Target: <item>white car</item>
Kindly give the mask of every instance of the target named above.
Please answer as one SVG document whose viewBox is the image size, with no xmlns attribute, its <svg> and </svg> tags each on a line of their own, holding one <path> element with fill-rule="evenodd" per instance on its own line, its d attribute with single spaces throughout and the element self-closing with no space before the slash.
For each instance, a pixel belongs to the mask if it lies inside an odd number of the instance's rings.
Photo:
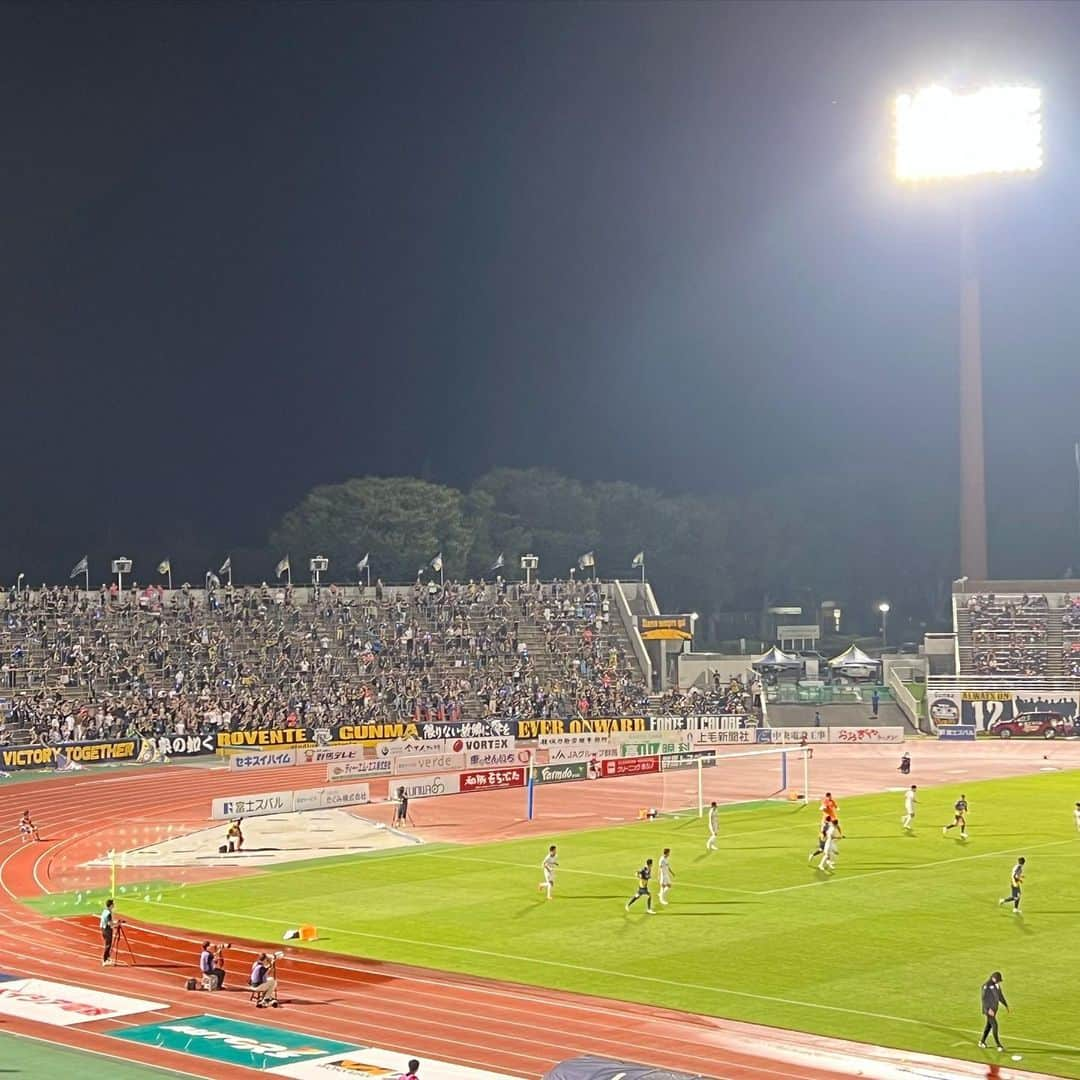
<svg viewBox="0 0 1080 1080">
<path fill-rule="evenodd" d="M 833 668 L 834 674 L 854 680 L 868 679 L 876 676 L 878 671 L 878 663 L 848 662 Z"/>
</svg>

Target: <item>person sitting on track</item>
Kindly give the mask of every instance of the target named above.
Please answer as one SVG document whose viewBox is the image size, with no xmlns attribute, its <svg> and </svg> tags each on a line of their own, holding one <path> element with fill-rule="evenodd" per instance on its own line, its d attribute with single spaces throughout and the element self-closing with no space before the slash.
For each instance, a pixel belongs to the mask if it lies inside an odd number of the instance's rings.
<svg viewBox="0 0 1080 1080">
<path fill-rule="evenodd" d="M 250 990 L 257 995 L 256 1007 L 261 1008 L 267 1006 L 277 1007 L 276 991 L 277 979 L 274 974 L 277 958 L 261 952 L 252 967 L 250 979 Z"/>
</svg>

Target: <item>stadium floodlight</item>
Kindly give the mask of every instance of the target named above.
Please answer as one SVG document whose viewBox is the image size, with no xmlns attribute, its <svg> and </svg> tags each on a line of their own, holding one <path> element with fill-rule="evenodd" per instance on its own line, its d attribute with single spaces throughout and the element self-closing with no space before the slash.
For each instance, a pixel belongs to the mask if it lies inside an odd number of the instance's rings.
<svg viewBox="0 0 1080 1080">
<path fill-rule="evenodd" d="M 890 609 L 890 604 L 884 601 L 878 604 L 878 609 L 881 615 L 881 624 L 882 648 L 885 648 L 887 636 L 887 620 Z"/>
<path fill-rule="evenodd" d="M 990 174 L 1035 172 L 1043 166 L 1041 92 L 1038 88 L 1018 86 L 988 86 L 969 93 L 954 93 L 947 88 L 935 85 L 895 98 L 896 175 L 900 180 L 919 181 L 954 179 Z"/>
</svg>

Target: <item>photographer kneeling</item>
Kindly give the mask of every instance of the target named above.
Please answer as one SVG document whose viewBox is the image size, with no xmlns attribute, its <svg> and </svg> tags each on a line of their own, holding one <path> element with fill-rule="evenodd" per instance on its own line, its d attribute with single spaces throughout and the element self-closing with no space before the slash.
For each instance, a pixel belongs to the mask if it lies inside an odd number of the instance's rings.
<svg viewBox="0 0 1080 1080">
<path fill-rule="evenodd" d="M 251 968 L 250 985 L 251 992 L 259 995 L 255 1005 L 260 1008 L 267 1006 L 277 1007 L 276 991 L 277 981 L 275 973 L 277 955 L 261 953 Z"/>
</svg>

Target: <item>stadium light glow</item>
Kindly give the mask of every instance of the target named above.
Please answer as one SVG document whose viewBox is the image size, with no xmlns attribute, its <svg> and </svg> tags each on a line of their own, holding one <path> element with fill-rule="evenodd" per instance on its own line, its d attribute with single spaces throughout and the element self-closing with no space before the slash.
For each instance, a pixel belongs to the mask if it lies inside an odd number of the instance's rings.
<svg viewBox="0 0 1080 1080">
<path fill-rule="evenodd" d="M 1043 165 L 1041 91 L 1035 87 L 993 86 L 959 95 L 944 87 L 935 85 L 895 98 L 896 178 L 911 181 L 953 179 L 980 175 L 1038 171 Z"/>
</svg>

